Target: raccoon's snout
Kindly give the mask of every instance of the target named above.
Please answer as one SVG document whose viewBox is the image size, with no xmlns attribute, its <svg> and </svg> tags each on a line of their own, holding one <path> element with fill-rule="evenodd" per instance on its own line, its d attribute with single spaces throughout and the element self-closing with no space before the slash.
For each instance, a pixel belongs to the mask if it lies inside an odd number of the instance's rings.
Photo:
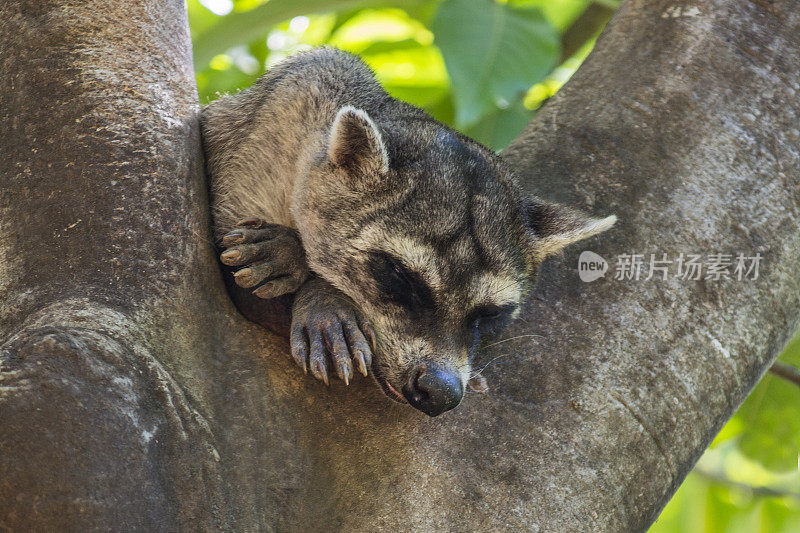
<svg viewBox="0 0 800 533">
<path fill-rule="evenodd" d="M 428 362 L 417 365 L 412 371 L 409 380 L 402 388 L 403 395 L 413 407 L 432 417 L 454 408 L 459 404 L 463 396 L 463 387 L 460 376 L 455 370 L 432 363 Z"/>
</svg>

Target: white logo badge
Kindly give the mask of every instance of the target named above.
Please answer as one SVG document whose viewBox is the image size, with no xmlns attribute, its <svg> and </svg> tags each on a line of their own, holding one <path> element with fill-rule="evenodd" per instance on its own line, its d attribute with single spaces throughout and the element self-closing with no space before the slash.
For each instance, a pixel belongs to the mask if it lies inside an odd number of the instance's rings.
<svg viewBox="0 0 800 533">
<path fill-rule="evenodd" d="M 609 268 L 608 264 L 604 258 L 594 252 L 588 251 L 584 251 L 579 255 L 578 266 L 578 271 L 580 279 L 584 282 L 591 282 L 603 277 Z"/>
</svg>

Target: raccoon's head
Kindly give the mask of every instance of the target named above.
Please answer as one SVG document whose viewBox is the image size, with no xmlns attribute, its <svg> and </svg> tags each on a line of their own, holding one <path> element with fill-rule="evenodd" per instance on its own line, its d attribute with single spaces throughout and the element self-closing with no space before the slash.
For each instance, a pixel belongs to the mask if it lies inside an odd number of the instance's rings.
<svg viewBox="0 0 800 533">
<path fill-rule="evenodd" d="M 372 366 L 374 377 L 389 397 L 434 416 L 459 405 L 470 375 L 472 357 L 483 336 L 499 334 L 518 313 L 541 260 L 565 246 L 610 228 L 616 218 L 591 219 L 571 209 L 523 196 L 498 158 L 484 147 L 418 112 L 378 124 L 364 111 L 345 106 L 337 115 L 322 151 L 314 161 L 295 197 L 294 212 L 311 268 L 351 298 L 375 330 L 377 343 Z"/>
</svg>

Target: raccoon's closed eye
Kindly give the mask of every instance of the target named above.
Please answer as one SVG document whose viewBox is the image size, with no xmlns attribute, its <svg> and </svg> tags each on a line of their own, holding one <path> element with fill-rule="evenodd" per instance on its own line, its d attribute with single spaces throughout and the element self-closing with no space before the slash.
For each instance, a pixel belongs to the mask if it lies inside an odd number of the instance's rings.
<svg viewBox="0 0 800 533">
<path fill-rule="evenodd" d="M 469 314 L 466 321 L 469 326 L 482 335 L 493 335 L 498 333 L 504 329 L 508 324 L 516 306 L 510 304 L 502 306 L 489 305 L 476 308 Z"/>
<path fill-rule="evenodd" d="M 410 270 L 397 259 L 383 252 L 372 252 L 370 256 L 369 265 L 373 275 L 380 289 L 387 297 L 391 301 L 406 308 L 413 314 L 419 314 L 427 310 L 433 309 L 435 305 L 431 290 L 419 274 Z"/>
</svg>

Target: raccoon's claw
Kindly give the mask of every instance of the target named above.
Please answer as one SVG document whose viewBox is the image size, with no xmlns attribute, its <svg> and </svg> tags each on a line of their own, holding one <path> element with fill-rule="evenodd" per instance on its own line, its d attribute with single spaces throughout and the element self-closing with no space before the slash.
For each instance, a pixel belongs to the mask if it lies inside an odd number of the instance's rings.
<svg viewBox="0 0 800 533">
<path fill-rule="evenodd" d="M 274 224 L 268 224 L 257 218 L 251 218 L 240 221 L 235 229 L 223 237 L 222 245 L 228 248 L 221 254 L 220 258 L 224 265 L 245 267 L 233 273 L 236 284 L 243 288 L 255 288 L 254 294 L 263 299 L 269 299 L 297 291 L 308 276 L 308 269 L 302 244 L 296 231 L 290 228 Z"/>
<path fill-rule="evenodd" d="M 372 351 L 363 331 L 371 332 L 371 328 L 359 321 L 355 310 L 344 295 L 315 294 L 313 284 L 325 284 L 320 280 L 312 280 L 301 291 L 295 302 L 290 342 L 292 358 L 307 373 L 309 369 L 314 377 L 329 384 L 328 370 L 335 371 L 338 377 L 348 386 L 356 370 L 367 377 L 372 361 Z"/>
<path fill-rule="evenodd" d="M 372 354 L 363 335 L 358 328 L 349 324 L 350 319 L 338 317 L 320 317 L 319 321 L 312 319 L 294 325 L 291 334 L 291 351 L 293 359 L 307 374 L 309 369 L 314 377 L 329 384 L 328 373 L 329 361 L 339 378 L 348 386 L 352 378 L 355 370 L 368 377 L 368 368 L 371 364 Z"/>
<path fill-rule="evenodd" d="M 257 217 L 248 217 L 237 222 L 235 226 L 243 227 L 261 228 L 264 224 L 264 221 Z"/>
</svg>

